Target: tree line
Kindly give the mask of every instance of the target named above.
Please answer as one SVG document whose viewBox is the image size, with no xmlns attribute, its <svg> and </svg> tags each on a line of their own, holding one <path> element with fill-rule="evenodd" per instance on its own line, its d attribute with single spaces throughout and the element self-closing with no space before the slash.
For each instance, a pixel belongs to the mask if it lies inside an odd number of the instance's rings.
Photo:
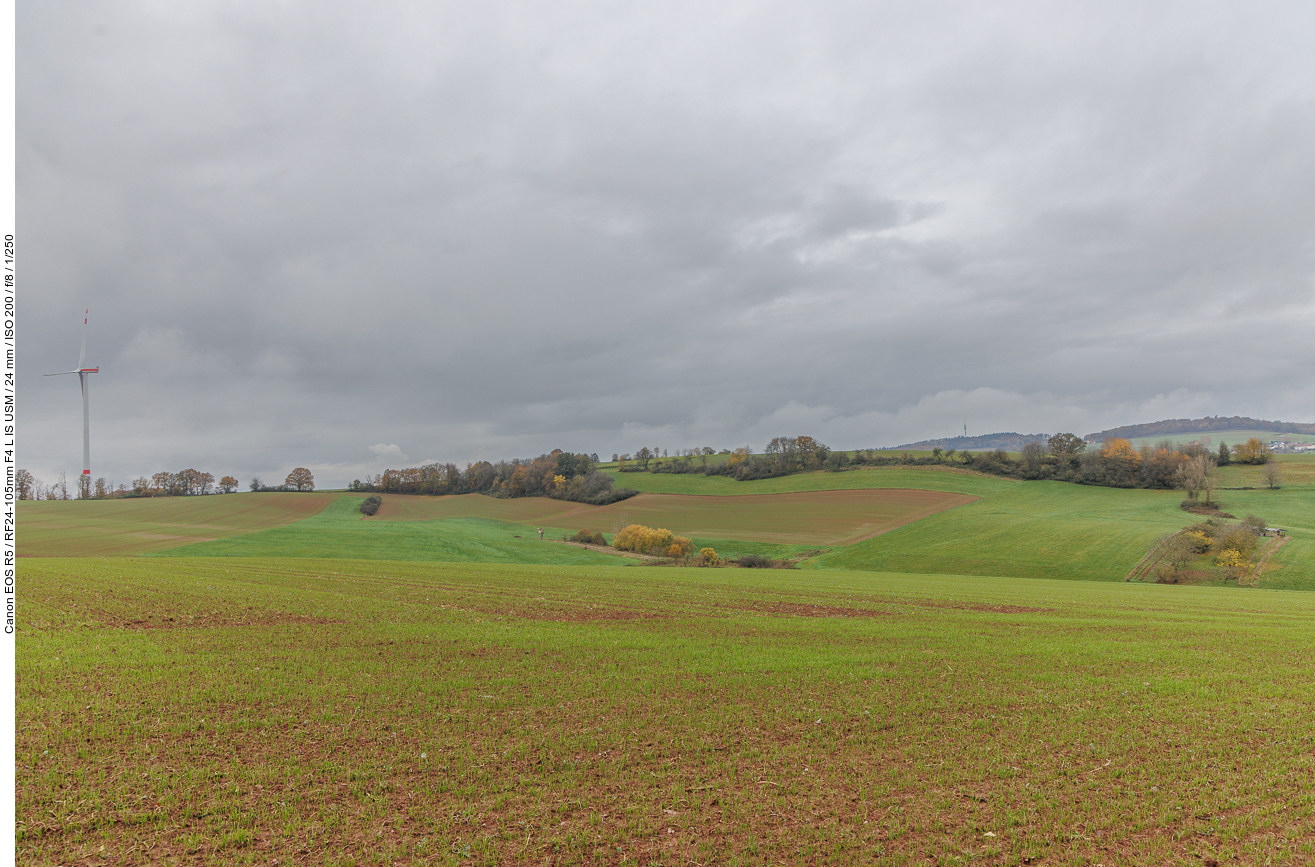
<svg viewBox="0 0 1315 867">
<path fill-rule="evenodd" d="M 188 468 L 177 472 L 160 471 L 149 477 L 141 476 L 128 483 L 116 484 L 102 477 L 98 478 L 75 497 L 70 494 L 65 474 L 61 473 L 57 482 L 48 486 L 27 469 L 19 469 L 15 476 L 16 492 L 19 500 L 124 499 L 153 497 L 196 496 L 234 493 L 240 484 L 236 478 L 226 475 L 217 480 L 211 473 Z M 314 479 L 310 470 L 300 467 L 294 469 L 281 486 L 266 486 L 257 478 L 252 480 L 250 490 L 255 491 L 305 491 L 314 489 Z"/>
<path fill-rule="evenodd" d="M 464 470 L 451 463 L 435 463 L 412 468 L 388 469 L 384 473 L 353 480 L 349 487 L 353 491 L 439 495 L 478 493 L 500 498 L 543 497 L 600 505 L 606 505 L 636 495 L 638 491 L 626 488 L 614 488 L 614 478 L 597 470 L 598 458 L 596 454 L 572 453 L 557 449 L 532 459 L 513 459 L 493 463 L 486 461 L 467 464 Z"/>
<path fill-rule="evenodd" d="M 841 471 L 864 466 L 915 465 L 952 465 L 990 474 L 1030 480 L 1057 480 L 1097 486 L 1184 489 L 1192 500 L 1203 490 L 1209 503 L 1212 494 L 1213 468 L 1231 463 L 1267 465 L 1266 481 L 1275 488 L 1280 480 L 1268 446 L 1254 438 L 1232 448 L 1221 442 L 1216 453 L 1195 442 L 1179 447 L 1167 439 L 1153 446 L 1132 447 L 1127 439 L 1110 439 L 1095 448 L 1074 433 L 1060 433 L 1042 442 L 1027 442 L 1016 459 L 1002 449 L 980 452 L 933 448 L 929 456 L 875 449 L 861 449 L 849 452 L 835 451 L 810 436 L 774 437 L 760 455 L 747 446 L 719 452 L 707 447 L 679 450 L 674 458 L 646 448 L 632 455 L 616 455 L 618 472 L 689 473 L 726 476 L 745 481 L 819 470 Z M 713 454 L 723 455 L 724 461 L 708 461 Z"/>
</svg>

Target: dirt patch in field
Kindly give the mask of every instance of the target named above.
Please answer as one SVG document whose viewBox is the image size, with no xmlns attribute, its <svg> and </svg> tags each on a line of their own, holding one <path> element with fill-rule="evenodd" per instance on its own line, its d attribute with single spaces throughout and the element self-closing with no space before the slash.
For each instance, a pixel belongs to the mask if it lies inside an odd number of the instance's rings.
<svg viewBox="0 0 1315 867">
<path fill-rule="evenodd" d="M 897 616 L 895 612 L 881 611 L 870 609 L 850 608 L 798 603 L 774 602 L 772 603 L 738 606 L 726 606 L 734 609 L 752 613 L 809 617 L 872 617 Z"/>
<path fill-rule="evenodd" d="M 118 613 L 101 610 L 84 609 L 85 615 L 108 628 L 118 628 L 138 630 L 163 630 L 205 628 L 299 625 L 324 625 L 345 622 L 331 618 L 270 611 L 224 612 L 212 612 L 172 615 L 149 615 L 143 618 L 126 617 Z"/>
<path fill-rule="evenodd" d="M 921 607 L 944 608 L 962 610 L 981 611 L 995 613 L 1040 613 L 1053 611 L 1055 609 L 1036 607 L 998 604 L 936 601 L 928 600 L 899 603 Z"/>
<path fill-rule="evenodd" d="M 568 603 L 555 602 L 533 607 L 504 608 L 500 607 L 443 606 L 449 610 L 466 612 L 485 618 L 527 620 L 566 623 L 609 622 L 663 620 L 673 619 L 673 614 L 643 609 L 581 605 L 573 606 Z"/>
<path fill-rule="evenodd" d="M 367 522 L 394 521 L 426 521 L 466 517 L 483 518 L 518 523 L 533 524 L 591 510 L 594 506 L 543 497 L 528 497 L 501 499 L 480 494 L 472 494 L 437 496 L 394 494 L 383 494 L 379 511 Z"/>
<path fill-rule="evenodd" d="M 618 621 L 657 620 L 671 619 L 671 615 L 657 612 L 632 609 L 581 608 L 577 609 L 561 609 L 536 613 L 522 612 L 515 612 L 516 616 L 528 619 L 546 620 L 552 622 L 575 623 Z"/>
<path fill-rule="evenodd" d="M 874 617 L 897 616 L 901 613 L 897 611 L 784 602 L 725 606 L 736 610 L 754 613 L 811 617 Z M 1015 614 L 1048 612 L 1052 609 L 1012 605 L 921 600 L 890 600 L 885 605 L 967 610 Z"/>
</svg>

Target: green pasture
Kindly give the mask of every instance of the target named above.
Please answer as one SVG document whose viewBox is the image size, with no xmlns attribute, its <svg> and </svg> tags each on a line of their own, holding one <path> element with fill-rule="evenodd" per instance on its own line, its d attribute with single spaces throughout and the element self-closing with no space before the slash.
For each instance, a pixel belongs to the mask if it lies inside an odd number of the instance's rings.
<svg viewBox="0 0 1315 867">
<path fill-rule="evenodd" d="M 455 518 L 432 521 L 368 521 L 359 511 L 360 497 L 340 496 L 319 513 L 286 526 L 160 551 L 157 556 L 182 557 L 287 557 L 458 562 L 570 564 L 603 564 L 616 562 L 615 556 L 540 539 L 532 526 L 481 518 Z"/>
<path fill-rule="evenodd" d="M 1181 491 L 1130 490 L 1082 486 L 1059 482 L 1027 482 L 971 504 L 927 518 L 868 541 L 839 549 L 808 563 L 814 567 L 916 573 L 954 572 L 983 575 L 1110 581 L 1122 580 L 1159 537 L 1204 519 L 1180 510 Z M 1280 490 L 1220 491 L 1224 506 L 1239 518 L 1253 513 L 1291 532 L 1292 540 L 1273 560 L 1261 586 L 1315 589 L 1315 490 L 1287 486 Z"/>
<path fill-rule="evenodd" d="M 1024 482 L 953 511 L 934 516 L 876 538 L 831 553 L 812 562 L 816 567 L 914 573 L 960 572 L 969 574 L 1056 579 L 1121 580 L 1158 537 L 1199 519 L 1179 510 L 1182 493 L 1088 487 L 1059 482 Z"/>
<path fill-rule="evenodd" d="M 1273 464 L 1278 469 L 1283 487 L 1304 486 L 1315 486 L 1315 455 L 1301 455 L 1279 454 L 1273 456 Z M 1220 486 L 1224 488 L 1251 487 L 1260 488 L 1268 485 L 1265 475 L 1265 465 L 1251 465 L 1231 464 L 1217 468 Z"/>
<path fill-rule="evenodd" d="M 17 860 L 24 864 L 839 864 L 1253 864 L 1300 865 L 1315 862 L 1315 744 L 1310 647 L 1315 646 L 1315 594 L 874 572 L 622 568 L 324 560 L 153 557 L 24 561 L 17 642 Z"/>
<path fill-rule="evenodd" d="M 285 557 L 466 562 L 572 564 L 636 564 L 611 555 L 559 543 L 564 530 L 546 525 L 544 542 L 538 540 L 535 525 L 472 517 L 427 520 L 383 521 L 365 518 L 358 512 L 359 497 L 343 496 L 319 514 L 282 527 L 154 552 L 153 556 L 180 557 Z M 713 547 L 723 559 L 755 554 L 775 559 L 790 559 L 819 549 L 817 544 L 776 543 L 751 539 L 732 539 L 694 536 L 696 547 Z M 605 518 L 590 522 L 586 517 L 577 523 L 610 529 L 614 515 L 608 511 Z M 482 498 L 495 505 L 520 502 Z M 408 499 L 403 495 L 389 495 L 398 499 Z"/>
</svg>

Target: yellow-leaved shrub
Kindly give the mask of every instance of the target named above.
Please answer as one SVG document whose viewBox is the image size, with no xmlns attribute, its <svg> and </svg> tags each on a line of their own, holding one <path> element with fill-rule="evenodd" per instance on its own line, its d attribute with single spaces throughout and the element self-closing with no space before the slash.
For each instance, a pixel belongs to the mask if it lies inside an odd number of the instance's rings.
<svg viewBox="0 0 1315 867">
<path fill-rule="evenodd" d="M 674 535 L 670 530 L 652 528 L 632 523 L 616 534 L 613 540 L 613 547 L 618 550 L 629 551 L 657 556 L 663 556 L 676 558 L 688 556 L 693 549 L 693 542 L 688 538 Z"/>
</svg>

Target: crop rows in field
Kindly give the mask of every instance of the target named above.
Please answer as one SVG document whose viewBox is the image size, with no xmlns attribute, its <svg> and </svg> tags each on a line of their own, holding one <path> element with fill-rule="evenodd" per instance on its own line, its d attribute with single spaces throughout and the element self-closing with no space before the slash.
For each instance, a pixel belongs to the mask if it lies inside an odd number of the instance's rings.
<svg viewBox="0 0 1315 867">
<path fill-rule="evenodd" d="M 689 570 L 293 560 L 121 559 L 28 561 L 18 657 L 18 858 L 24 863 L 516 863 L 989 863 L 1311 863 L 1315 850 L 1309 649 L 1315 642 L 1315 595 L 1121 584 L 819 571 Z"/>
<path fill-rule="evenodd" d="M 26 557 L 112 556 L 142 553 L 289 524 L 317 514 L 340 496 L 330 492 L 306 493 L 250 493 L 208 496 L 74 501 L 26 501 L 19 503 L 19 555 Z"/>
</svg>

